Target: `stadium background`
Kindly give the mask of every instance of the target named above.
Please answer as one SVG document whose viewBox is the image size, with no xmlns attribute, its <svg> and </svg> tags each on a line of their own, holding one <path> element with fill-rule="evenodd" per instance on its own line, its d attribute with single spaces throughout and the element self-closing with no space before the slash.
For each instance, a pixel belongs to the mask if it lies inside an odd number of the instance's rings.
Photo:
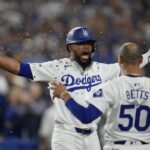
<svg viewBox="0 0 150 150">
<path fill-rule="evenodd" d="M 95 61 L 107 63 L 112 63 L 116 61 L 119 52 L 119 48 L 123 43 L 131 41 L 139 44 L 141 48 L 142 53 L 146 52 L 150 47 L 150 0 L 70 0 L 0 0 L 0 55 L 5 54 L 21 61 L 28 62 L 42 62 L 57 59 L 68 56 L 65 43 L 65 38 L 68 31 L 72 28 L 78 26 L 84 26 L 91 29 L 97 41 L 97 49 L 94 57 Z M 37 150 L 35 149 L 44 150 L 39 148 L 39 128 L 44 111 L 52 105 L 46 83 L 33 83 L 26 79 L 18 77 L 0 69 L 0 150 Z M 150 78 L 150 67 L 148 64 L 143 70 L 144 74 Z"/>
</svg>

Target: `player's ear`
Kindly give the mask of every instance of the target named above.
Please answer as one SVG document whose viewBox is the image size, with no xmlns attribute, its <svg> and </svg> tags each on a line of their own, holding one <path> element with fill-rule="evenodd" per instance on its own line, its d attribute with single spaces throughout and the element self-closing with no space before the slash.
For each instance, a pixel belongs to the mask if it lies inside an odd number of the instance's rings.
<svg viewBox="0 0 150 150">
<path fill-rule="evenodd" d="M 118 63 L 121 64 L 123 63 L 123 58 L 120 54 L 120 56 L 118 56 Z"/>
<path fill-rule="evenodd" d="M 67 47 L 69 54 L 72 50 L 72 48 L 71 44 L 67 46 Z"/>
</svg>

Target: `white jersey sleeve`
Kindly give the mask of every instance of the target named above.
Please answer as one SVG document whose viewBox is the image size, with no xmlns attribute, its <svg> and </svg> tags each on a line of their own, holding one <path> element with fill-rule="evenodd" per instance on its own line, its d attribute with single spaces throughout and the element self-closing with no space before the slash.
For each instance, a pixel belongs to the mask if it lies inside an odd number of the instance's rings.
<svg viewBox="0 0 150 150">
<path fill-rule="evenodd" d="M 58 81 L 57 78 L 58 78 L 60 69 L 61 69 L 59 64 L 60 62 L 60 60 L 53 60 L 55 61 L 51 61 L 42 63 L 31 63 L 30 66 L 32 73 L 34 82 L 35 81 Z"/>
<path fill-rule="evenodd" d="M 105 81 L 105 82 L 109 80 L 113 80 L 112 79 L 121 75 L 121 69 L 118 63 L 113 63 L 115 64 L 101 64 L 100 68 L 102 69 L 102 72 L 105 79 L 108 79 L 106 80 Z"/>
</svg>

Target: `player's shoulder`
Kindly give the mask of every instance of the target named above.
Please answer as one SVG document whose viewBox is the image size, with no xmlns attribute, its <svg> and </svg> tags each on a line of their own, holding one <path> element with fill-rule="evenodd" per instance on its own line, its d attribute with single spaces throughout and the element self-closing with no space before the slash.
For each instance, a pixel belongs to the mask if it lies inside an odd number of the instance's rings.
<svg viewBox="0 0 150 150">
<path fill-rule="evenodd" d="M 63 59 L 58 59 L 57 62 L 58 64 L 62 65 L 70 63 L 70 59 L 68 58 L 61 58 Z"/>
<path fill-rule="evenodd" d="M 107 66 L 109 64 L 99 62 L 93 61 L 93 65 L 98 66 Z"/>
<path fill-rule="evenodd" d="M 125 77 L 126 78 L 123 74 L 122 76 L 117 76 L 112 79 L 107 81 L 105 84 L 106 88 L 109 87 L 114 87 L 114 85 L 117 90 L 117 86 L 119 89 L 120 87 L 123 82 L 127 82 L 126 81 Z"/>
<path fill-rule="evenodd" d="M 70 59 L 68 58 L 64 58 L 60 59 L 57 59 L 50 61 L 45 62 L 45 63 L 50 64 L 56 64 L 60 66 L 65 64 L 70 63 Z"/>
<path fill-rule="evenodd" d="M 141 80 L 143 81 L 143 85 L 145 82 L 148 86 L 149 85 L 150 88 L 150 78 L 145 76 L 143 76 Z"/>
<path fill-rule="evenodd" d="M 116 88 L 119 87 L 120 84 L 119 84 L 121 80 L 121 78 L 120 77 L 116 77 L 112 79 L 107 81 L 103 84 L 102 85 L 101 87 L 107 89 L 109 87 L 114 87 L 115 85 Z"/>
<path fill-rule="evenodd" d="M 147 77 L 142 75 L 123 75 L 119 77 L 123 78 L 121 79 L 132 80 L 142 80 L 140 81 L 144 80 L 147 80 L 149 83 L 150 79 L 150 78 Z"/>
<path fill-rule="evenodd" d="M 149 77 L 143 76 L 143 80 L 144 79 L 150 82 L 150 78 Z"/>
<path fill-rule="evenodd" d="M 117 83 L 121 81 L 121 80 L 125 80 L 125 76 L 123 75 L 119 76 L 117 76 L 107 82 L 110 84 Z"/>
<path fill-rule="evenodd" d="M 111 82 L 114 82 L 111 84 L 115 83 L 113 84 L 117 84 L 120 85 L 118 84 L 125 82 L 123 83 L 128 83 L 129 84 L 130 83 L 131 84 L 135 82 L 138 82 L 144 85 L 150 85 L 150 78 L 149 78 L 145 76 L 134 76 L 123 75 L 116 77 L 114 79 L 113 78 Z"/>
</svg>

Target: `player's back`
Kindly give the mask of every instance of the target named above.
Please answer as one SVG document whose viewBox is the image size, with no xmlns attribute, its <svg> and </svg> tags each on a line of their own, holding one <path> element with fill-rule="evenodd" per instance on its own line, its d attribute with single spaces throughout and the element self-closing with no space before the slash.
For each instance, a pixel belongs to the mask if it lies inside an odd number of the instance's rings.
<svg viewBox="0 0 150 150">
<path fill-rule="evenodd" d="M 144 141 L 148 143 L 150 143 L 150 79 L 145 77 L 133 76 L 128 75 L 130 76 L 123 76 L 116 79 L 112 81 L 112 89 L 114 93 L 114 97 L 112 105 L 110 105 L 110 109 L 108 109 L 107 116 L 107 120 L 105 128 L 106 129 L 106 133 L 105 137 L 106 141 L 131 140 L 135 140 Z"/>
</svg>

